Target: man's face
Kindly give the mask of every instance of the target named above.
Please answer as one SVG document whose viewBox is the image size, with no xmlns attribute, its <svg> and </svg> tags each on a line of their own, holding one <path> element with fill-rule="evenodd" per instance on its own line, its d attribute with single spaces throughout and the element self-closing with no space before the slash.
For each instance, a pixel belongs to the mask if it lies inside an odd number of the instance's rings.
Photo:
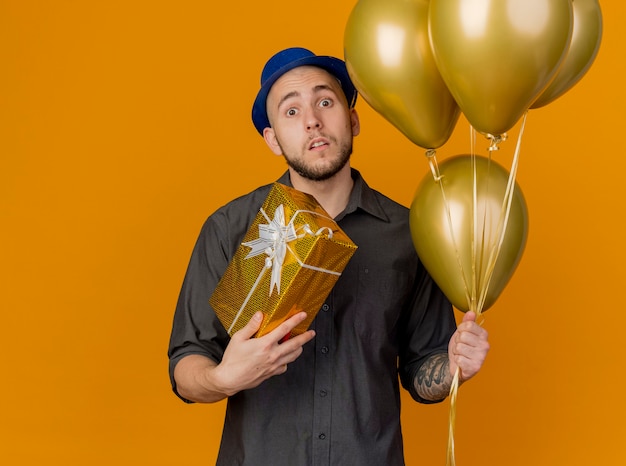
<svg viewBox="0 0 626 466">
<path fill-rule="evenodd" d="M 267 111 L 272 127 L 264 130 L 265 141 L 275 154 L 284 156 L 289 166 L 301 176 L 308 179 L 318 181 L 329 179 L 346 166 L 352 151 L 352 138 L 359 133 L 359 121 L 355 110 L 349 108 L 340 84 L 336 78 L 321 68 L 306 66 L 293 69 L 286 73 L 273 84 L 267 99 Z"/>
</svg>

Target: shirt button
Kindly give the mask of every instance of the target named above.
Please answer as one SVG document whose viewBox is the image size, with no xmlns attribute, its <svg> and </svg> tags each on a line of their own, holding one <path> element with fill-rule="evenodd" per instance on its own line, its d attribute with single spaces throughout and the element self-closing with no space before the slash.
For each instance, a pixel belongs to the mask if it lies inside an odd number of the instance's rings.
<svg viewBox="0 0 626 466">
<path fill-rule="evenodd" d="M 327 436 L 323 433 L 320 433 L 318 436 L 318 437 L 320 440 L 324 440 L 326 437 Z"/>
<path fill-rule="evenodd" d="M 323 304 L 322 309 L 325 313 L 326 312 L 330 309 L 330 306 L 329 305 L 325 303 L 326 304 Z"/>
<path fill-rule="evenodd" d="M 329 348 L 327 346 L 323 346 L 321 349 L 321 351 L 323 354 L 327 354 L 329 352 Z"/>
<path fill-rule="evenodd" d="M 325 390 L 319 390 L 321 391 L 319 393 L 321 397 L 323 397 L 327 396 L 327 391 Z"/>
</svg>

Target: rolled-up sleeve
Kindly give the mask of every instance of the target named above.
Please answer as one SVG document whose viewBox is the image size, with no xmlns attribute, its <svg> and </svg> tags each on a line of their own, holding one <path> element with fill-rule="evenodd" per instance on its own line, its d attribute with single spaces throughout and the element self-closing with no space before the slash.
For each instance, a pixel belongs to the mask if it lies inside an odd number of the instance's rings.
<svg viewBox="0 0 626 466">
<path fill-rule="evenodd" d="M 271 185 L 266 185 L 247 195 L 234 200 L 214 212 L 203 225 L 193 250 L 178 299 L 174 316 L 168 351 L 170 380 L 174 391 L 182 400 L 187 401 L 177 393 L 174 371 L 177 363 L 184 357 L 193 354 L 203 355 L 219 363 L 230 338 L 209 303 L 209 299 L 240 244 L 269 191 Z"/>
<path fill-rule="evenodd" d="M 228 264 L 229 251 L 233 248 L 228 243 L 229 234 L 226 230 L 226 223 L 221 221 L 223 214 L 219 211 L 205 222 L 193 250 L 177 303 L 168 350 L 170 379 L 174 392 L 180 397 L 177 391 L 174 376 L 175 365 L 184 357 L 193 354 L 200 354 L 220 362 L 229 337 L 209 303 L 209 299 Z"/>
<path fill-rule="evenodd" d="M 420 263 L 411 298 L 407 303 L 407 307 L 403 313 L 400 338 L 399 371 L 402 385 L 417 402 L 428 404 L 438 402 L 421 398 L 415 388 L 414 380 L 422 364 L 430 357 L 439 353 L 447 353 L 448 343 L 456 328 L 456 322 L 451 304 Z"/>
</svg>

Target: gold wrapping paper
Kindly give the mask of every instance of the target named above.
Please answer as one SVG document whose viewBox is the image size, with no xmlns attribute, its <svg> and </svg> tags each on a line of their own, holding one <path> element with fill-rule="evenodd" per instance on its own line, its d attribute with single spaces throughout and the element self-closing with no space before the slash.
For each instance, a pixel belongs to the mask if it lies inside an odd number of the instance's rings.
<svg viewBox="0 0 626 466">
<path fill-rule="evenodd" d="M 247 324 L 255 312 L 262 311 L 265 317 L 255 337 L 261 336 L 271 331 L 289 317 L 300 311 L 307 311 L 308 317 L 293 330 L 289 336 L 295 336 L 306 331 L 353 254 L 357 247 L 330 217 L 312 196 L 275 182 L 259 211 L 209 301 L 230 336 Z"/>
</svg>

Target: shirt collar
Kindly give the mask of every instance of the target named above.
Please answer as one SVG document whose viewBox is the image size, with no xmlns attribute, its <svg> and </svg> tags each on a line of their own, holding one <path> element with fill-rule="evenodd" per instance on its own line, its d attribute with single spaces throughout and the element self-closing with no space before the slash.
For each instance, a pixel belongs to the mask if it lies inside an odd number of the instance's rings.
<svg viewBox="0 0 626 466">
<path fill-rule="evenodd" d="M 373 189 L 368 186 L 358 170 L 351 168 L 351 175 L 354 183 L 347 206 L 334 220 L 339 221 L 344 217 L 355 212 L 360 209 L 388 223 L 389 219 L 380 204 L 377 198 L 376 193 Z M 288 170 L 276 181 L 282 184 L 292 187 Z"/>
</svg>

